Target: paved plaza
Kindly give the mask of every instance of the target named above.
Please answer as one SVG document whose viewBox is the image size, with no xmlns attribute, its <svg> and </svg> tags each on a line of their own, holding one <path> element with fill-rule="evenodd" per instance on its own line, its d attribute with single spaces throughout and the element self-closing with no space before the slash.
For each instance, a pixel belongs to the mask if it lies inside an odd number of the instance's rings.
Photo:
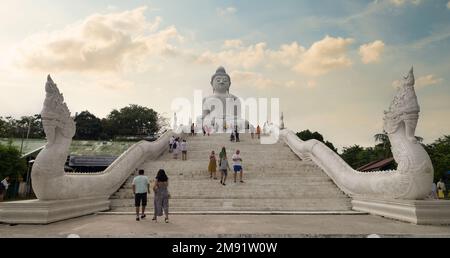
<svg viewBox="0 0 450 258">
<path fill-rule="evenodd" d="M 156 224 L 149 219 L 140 222 L 136 222 L 133 215 L 92 215 L 46 225 L 16 225 L 0 224 L 0 237 L 4 238 L 13 237 L 49 237 L 64 238 L 71 234 L 76 234 L 83 238 L 101 237 L 99 238 L 120 237 L 164 238 L 169 237 L 185 238 L 220 237 L 366 237 L 372 234 L 377 234 L 383 237 L 450 237 L 450 226 L 421 226 L 405 223 L 370 215 L 270 215 L 177 215 L 171 216 L 169 224 L 164 223 L 162 219 Z"/>
</svg>

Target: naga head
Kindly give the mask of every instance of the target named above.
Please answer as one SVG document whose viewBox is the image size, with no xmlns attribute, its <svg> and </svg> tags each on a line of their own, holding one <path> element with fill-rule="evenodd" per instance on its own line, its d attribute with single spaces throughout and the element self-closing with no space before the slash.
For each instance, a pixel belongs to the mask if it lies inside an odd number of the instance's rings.
<svg viewBox="0 0 450 258">
<path fill-rule="evenodd" d="M 412 66 L 409 72 L 406 77 L 405 75 L 403 78 L 403 87 L 413 87 L 415 84 L 414 70 Z"/>
</svg>

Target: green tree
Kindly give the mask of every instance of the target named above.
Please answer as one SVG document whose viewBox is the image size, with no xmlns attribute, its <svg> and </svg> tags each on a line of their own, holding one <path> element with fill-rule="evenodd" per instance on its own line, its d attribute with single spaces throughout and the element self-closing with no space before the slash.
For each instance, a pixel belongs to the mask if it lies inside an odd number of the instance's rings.
<svg viewBox="0 0 450 258">
<path fill-rule="evenodd" d="M 102 124 L 101 120 L 94 115 L 88 111 L 83 111 L 75 117 L 76 126 L 76 130 L 75 139 L 84 140 L 97 140 L 101 138 L 102 130 Z"/>
<path fill-rule="evenodd" d="M 27 168 L 26 161 L 20 157 L 21 155 L 18 149 L 14 147 L 10 144 L 6 145 L 0 144 L 0 178 L 5 178 L 3 177 L 9 176 L 13 179 L 15 179 L 19 176 L 23 176 L 27 172 Z"/>
<path fill-rule="evenodd" d="M 121 136 L 139 136 L 152 134 L 157 133 L 159 129 L 158 120 L 158 113 L 152 109 L 151 109 L 137 105 L 130 105 L 130 106 L 123 108 L 119 110 L 113 110 L 106 119 L 110 121 L 104 121 L 107 131 L 112 137 Z"/>
<path fill-rule="evenodd" d="M 306 141 L 314 139 L 319 141 L 323 143 L 327 146 L 332 150 L 337 153 L 337 149 L 332 143 L 328 141 L 324 141 L 324 137 L 319 133 L 317 132 L 312 132 L 309 130 L 306 130 L 299 132 L 296 134 L 301 140 Z"/>
<path fill-rule="evenodd" d="M 437 181 L 444 176 L 445 172 L 450 171 L 450 135 L 447 135 L 437 140 L 433 143 L 425 146 L 426 149 L 432 161 L 435 172 L 434 178 L 436 182 Z"/>
</svg>

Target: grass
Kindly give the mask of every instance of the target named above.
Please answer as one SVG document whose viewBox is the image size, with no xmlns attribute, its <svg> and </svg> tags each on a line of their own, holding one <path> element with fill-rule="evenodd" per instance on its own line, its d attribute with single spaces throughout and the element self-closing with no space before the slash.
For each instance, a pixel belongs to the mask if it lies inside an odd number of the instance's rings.
<svg viewBox="0 0 450 258">
<path fill-rule="evenodd" d="M 136 142 L 126 142 L 116 141 L 112 142 L 106 141 L 77 141 L 73 140 L 70 149 L 70 154 L 73 155 L 101 156 L 103 155 L 108 156 L 119 156 L 134 144 Z M 30 152 L 39 148 L 46 144 L 46 140 L 42 139 L 29 139 L 24 141 L 23 150 L 23 154 Z M 12 139 L 12 145 L 19 149 L 20 149 L 22 139 L 16 139 Z M 0 141 L 1 144 L 8 144 L 9 139 L 5 139 L 1 138 Z"/>
</svg>

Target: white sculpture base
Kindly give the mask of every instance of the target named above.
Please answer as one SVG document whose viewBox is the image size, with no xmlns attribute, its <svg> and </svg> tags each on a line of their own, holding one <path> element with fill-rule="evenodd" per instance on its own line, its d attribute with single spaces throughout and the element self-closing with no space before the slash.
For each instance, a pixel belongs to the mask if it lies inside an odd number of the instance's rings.
<svg viewBox="0 0 450 258">
<path fill-rule="evenodd" d="M 374 215 L 377 215 L 392 219 L 403 221 L 419 225 L 450 225 L 450 201 L 428 200 L 421 201 L 395 200 L 365 199 L 363 198 L 353 198 L 352 202 L 353 210 L 358 211 L 367 212 Z"/>
<path fill-rule="evenodd" d="M 102 211 L 106 211 L 110 209 L 110 201 L 106 198 L 87 198 L 83 199 L 64 200 L 50 201 L 33 200 L 13 202 L 0 203 L 0 222 L 11 224 L 46 224 L 96 213 Z"/>
</svg>

